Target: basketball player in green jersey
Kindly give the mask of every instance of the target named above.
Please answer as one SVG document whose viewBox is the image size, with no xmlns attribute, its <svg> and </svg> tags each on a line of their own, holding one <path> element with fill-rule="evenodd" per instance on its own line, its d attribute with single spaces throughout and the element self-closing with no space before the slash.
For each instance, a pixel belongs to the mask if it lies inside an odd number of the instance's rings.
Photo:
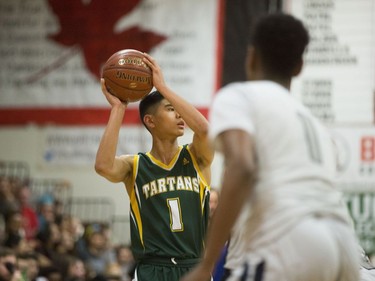
<svg viewBox="0 0 375 281">
<path fill-rule="evenodd" d="M 153 71 L 153 84 L 157 91 L 151 93 L 140 102 L 140 115 L 143 123 L 152 136 L 152 149 L 148 152 L 135 155 L 115 156 L 120 128 L 126 111 L 127 105 L 107 91 L 103 79 L 101 83 L 103 93 L 112 107 L 108 123 L 101 140 L 97 153 L 95 166 L 96 172 L 112 182 L 124 182 L 130 201 L 131 242 L 132 250 L 137 262 L 134 280 L 143 281 L 176 281 L 197 263 L 203 249 L 209 213 L 209 200 L 210 168 L 214 153 L 208 141 L 208 122 L 196 108 L 172 91 L 165 83 L 161 69 L 154 59 L 146 54 L 145 61 Z M 192 143 L 183 146 L 179 145 L 177 139 L 184 134 L 185 124 L 191 128 L 194 133 Z"/>
</svg>

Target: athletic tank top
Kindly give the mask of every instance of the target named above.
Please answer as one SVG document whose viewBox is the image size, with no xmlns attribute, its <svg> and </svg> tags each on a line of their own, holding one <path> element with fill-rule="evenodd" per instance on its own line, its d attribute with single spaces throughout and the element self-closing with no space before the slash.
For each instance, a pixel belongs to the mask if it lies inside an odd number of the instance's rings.
<svg viewBox="0 0 375 281">
<path fill-rule="evenodd" d="M 140 153 L 134 157 L 134 172 L 133 177 L 134 185 L 129 194 L 130 200 L 130 209 L 131 241 L 133 253 L 136 259 L 152 257 L 187 259 L 200 257 L 203 248 L 209 214 L 209 187 L 203 177 L 193 156 L 190 152 L 188 146 L 181 146 L 170 164 L 166 165 L 156 159 L 149 153 Z"/>
</svg>

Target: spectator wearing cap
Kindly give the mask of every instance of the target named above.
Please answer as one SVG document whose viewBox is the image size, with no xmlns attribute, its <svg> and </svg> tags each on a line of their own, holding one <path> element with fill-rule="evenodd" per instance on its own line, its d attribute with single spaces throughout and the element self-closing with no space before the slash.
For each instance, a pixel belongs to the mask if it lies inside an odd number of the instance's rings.
<svg viewBox="0 0 375 281">
<path fill-rule="evenodd" d="M 55 222 L 54 205 L 54 200 L 52 196 L 48 194 L 45 194 L 39 198 L 38 203 L 38 211 L 37 209 L 38 217 L 38 223 L 39 225 L 38 232 L 42 232 L 46 229 L 48 224 L 51 223 Z"/>
</svg>

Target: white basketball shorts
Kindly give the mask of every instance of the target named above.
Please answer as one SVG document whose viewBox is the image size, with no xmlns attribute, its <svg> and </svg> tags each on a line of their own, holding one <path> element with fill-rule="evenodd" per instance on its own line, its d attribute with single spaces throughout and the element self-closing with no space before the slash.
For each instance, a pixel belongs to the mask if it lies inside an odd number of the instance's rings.
<svg viewBox="0 0 375 281">
<path fill-rule="evenodd" d="M 268 245 L 263 246 L 246 254 L 246 261 L 242 267 L 232 271 L 232 274 L 228 281 L 355 281 L 359 280 L 359 258 L 357 240 L 353 231 L 350 227 L 340 221 L 331 218 L 319 217 L 308 217 L 302 221 L 279 239 Z"/>
</svg>

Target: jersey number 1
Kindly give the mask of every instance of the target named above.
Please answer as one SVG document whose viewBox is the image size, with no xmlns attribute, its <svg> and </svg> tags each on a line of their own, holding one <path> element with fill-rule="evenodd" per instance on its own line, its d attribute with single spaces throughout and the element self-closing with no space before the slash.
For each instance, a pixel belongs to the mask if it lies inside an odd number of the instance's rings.
<svg viewBox="0 0 375 281">
<path fill-rule="evenodd" d="M 170 216 L 170 224 L 171 230 L 172 232 L 176 232 L 183 231 L 183 225 L 181 213 L 181 209 L 180 202 L 179 198 L 170 198 L 166 200 L 168 205 Z"/>
<path fill-rule="evenodd" d="M 306 142 L 308 147 L 308 150 L 311 160 L 316 163 L 322 163 L 322 158 L 321 151 L 316 132 L 315 128 L 312 122 L 309 118 L 305 116 L 298 112 L 298 116 L 300 120 L 304 130 Z"/>
</svg>

